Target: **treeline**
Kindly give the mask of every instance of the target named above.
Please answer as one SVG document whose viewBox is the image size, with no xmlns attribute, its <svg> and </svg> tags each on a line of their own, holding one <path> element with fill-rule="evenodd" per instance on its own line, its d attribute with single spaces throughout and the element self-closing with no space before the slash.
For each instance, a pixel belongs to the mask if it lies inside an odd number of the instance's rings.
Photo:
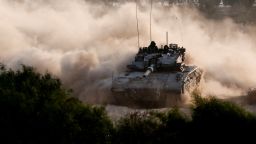
<svg viewBox="0 0 256 144">
<path fill-rule="evenodd" d="M 222 1 L 224 5 L 237 6 L 241 6 L 252 7 L 254 3 L 254 0 L 222 0 Z M 204 6 L 205 5 L 210 5 L 214 6 L 214 5 L 216 6 L 220 4 L 221 2 L 221 0 L 199 0 L 200 5 Z"/>
<path fill-rule="evenodd" d="M 221 142 L 224 141 L 234 142 L 238 141 L 247 142 L 254 140 L 254 131 L 256 128 L 256 117 L 252 113 L 248 112 L 235 104 L 218 100 L 214 98 L 202 98 L 199 96 L 194 95 L 194 103 L 191 107 L 191 115 L 185 115 L 177 107 L 167 112 L 155 112 L 133 113 L 121 119 L 114 124 L 107 115 L 103 107 L 97 107 L 84 104 L 77 99 L 71 96 L 72 91 L 63 88 L 60 80 L 48 73 L 44 74 L 37 73 L 34 68 L 25 66 L 16 71 L 7 68 L 1 64 L 0 71 L 0 141 L 3 143 L 28 144 L 43 144 L 50 143 L 59 144 L 107 143 L 122 144 L 141 143 L 195 143 Z"/>
<path fill-rule="evenodd" d="M 222 20 L 225 18 L 231 18 L 235 22 L 239 24 L 248 25 L 255 25 L 256 23 L 256 17 L 255 13 L 256 11 L 256 7 L 252 6 L 254 5 L 254 0 L 223 0 L 224 7 L 220 7 L 220 0 L 199 0 L 200 4 L 198 8 L 201 13 L 208 18 L 218 20 Z"/>
<path fill-rule="evenodd" d="M 111 122 L 108 118 L 103 108 L 99 108 L 85 105 L 77 99 L 70 96 L 71 91 L 63 88 L 60 80 L 48 73 L 44 74 L 39 74 L 31 67 L 22 66 L 22 69 L 17 71 L 7 70 L 5 66 L 2 65 L 0 71 L 0 126 L 1 136 L 0 141 L 7 143 L 32 144 L 43 143 L 41 144 L 54 143 L 99 143 L 110 142 L 113 131 L 113 126 Z"/>
<path fill-rule="evenodd" d="M 222 0 L 222 1 L 224 5 L 237 6 L 241 6 L 252 7 L 254 3 L 254 0 Z M 88 2 L 101 3 L 107 4 L 116 3 L 135 2 L 136 2 L 136 0 L 84 0 Z M 196 2 L 197 1 L 191 0 L 151 0 L 154 2 L 163 2 L 171 4 L 182 3 L 188 3 L 192 4 Z M 220 4 L 221 2 L 221 0 L 198 0 L 199 6 L 209 5 L 216 6 Z M 143 3 L 143 0 L 137 0 L 138 3 Z"/>
</svg>

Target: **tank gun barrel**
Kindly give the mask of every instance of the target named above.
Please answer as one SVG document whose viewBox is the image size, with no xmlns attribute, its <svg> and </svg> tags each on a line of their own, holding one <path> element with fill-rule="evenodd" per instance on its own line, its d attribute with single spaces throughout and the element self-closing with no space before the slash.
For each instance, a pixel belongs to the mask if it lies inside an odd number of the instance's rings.
<svg viewBox="0 0 256 144">
<path fill-rule="evenodd" d="M 154 64 L 151 64 L 147 69 L 145 73 L 144 72 L 143 77 L 146 77 L 150 75 L 151 72 L 152 74 L 153 70 L 154 72 L 155 66 Z"/>
</svg>

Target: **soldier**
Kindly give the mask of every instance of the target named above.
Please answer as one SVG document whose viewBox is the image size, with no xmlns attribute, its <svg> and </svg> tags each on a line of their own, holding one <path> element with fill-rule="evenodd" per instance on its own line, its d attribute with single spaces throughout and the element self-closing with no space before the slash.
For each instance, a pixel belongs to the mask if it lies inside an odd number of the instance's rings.
<svg viewBox="0 0 256 144">
<path fill-rule="evenodd" d="M 165 45 L 164 48 L 164 53 L 167 53 L 169 48 L 168 45 Z"/>
<path fill-rule="evenodd" d="M 185 53 L 186 49 L 182 46 L 179 51 L 180 51 L 180 52 L 182 56 L 182 61 L 186 60 L 185 59 Z"/>
<path fill-rule="evenodd" d="M 138 54 L 142 54 L 143 53 L 143 49 L 141 48 L 139 48 Z"/>
<path fill-rule="evenodd" d="M 153 41 L 152 40 L 149 46 L 148 45 L 149 53 L 153 53 L 158 51 L 158 47 L 157 47 L 155 42 Z"/>
</svg>

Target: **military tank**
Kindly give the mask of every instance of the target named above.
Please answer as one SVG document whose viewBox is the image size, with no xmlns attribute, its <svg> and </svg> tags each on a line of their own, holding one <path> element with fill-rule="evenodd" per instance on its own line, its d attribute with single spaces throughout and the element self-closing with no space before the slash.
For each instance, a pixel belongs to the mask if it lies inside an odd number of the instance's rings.
<svg viewBox="0 0 256 144">
<path fill-rule="evenodd" d="M 139 50 L 134 59 L 131 63 L 127 65 L 127 71 L 117 75 L 118 76 L 113 76 L 112 82 L 112 86 L 111 90 L 114 98 L 114 102 L 116 105 L 120 105 L 137 108 L 155 108 L 175 106 L 179 106 L 185 103 L 188 99 L 191 92 L 199 87 L 203 71 L 198 67 L 194 65 L 186 65 L 184 62 L 186 49 L 175 44 L 170 44 L 160 48 L 158 48 L 156 44 L 153 40 L 148 47 L 139 48 Z"/>
</svg>

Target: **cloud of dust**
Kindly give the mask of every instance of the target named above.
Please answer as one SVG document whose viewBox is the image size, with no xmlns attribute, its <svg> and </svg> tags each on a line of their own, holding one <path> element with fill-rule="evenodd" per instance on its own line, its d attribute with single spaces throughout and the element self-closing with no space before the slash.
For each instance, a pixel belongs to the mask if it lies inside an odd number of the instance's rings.
<svg viewBox="0 0 256 144">
<path fill-rule="evenodd" d="M 15 0 L 0 0 L 0 61 L 12 68 L 17 68 L 20 64 L 24 64 L 34 66 L 41 72 L 48 71 L 61 78 L 64 84 L 74 90 L 74 95 L 88 102 L 94 102 L 100 99 L 100 96 L 107 93 L 101 90 L 111 87 L 111 75 L 120 72 L 124 69 L 127 63 L 137 51 L 137 33 L 136 28 L 135 3 L 129 3 L 123 4 L 118 7 L 111 8 L 101 4 L 88 3 L 82 0 L 25 0 L 21 1 Z M 256 56 L 256 44 L 253 40 L 255 37 L 255 27 L 246 27 L 235 24 L 229 19 L 217 22 L 203 18 L 196 10 L 185 8 L 165 8 L 155 5 L 152 12 L 152 37 L 158 45 L 165 44 L 165 32 L 169 31 L 169 41 L 173 43 L 177 43 L 187 48 L 187 52 L 192 59 L 191 63 L 200 66 L 206 71 L 203 88 L 204 93 L 219 96 L 234 96 L 241 95 L 247 88 L 256 86 L 256 75 L 253 74 L 256 69 L 256 65 L 253 64 Z M 149 42 L 149 6 L 138 10 L 141 46 L 148 46 Z"/>
</svg>

